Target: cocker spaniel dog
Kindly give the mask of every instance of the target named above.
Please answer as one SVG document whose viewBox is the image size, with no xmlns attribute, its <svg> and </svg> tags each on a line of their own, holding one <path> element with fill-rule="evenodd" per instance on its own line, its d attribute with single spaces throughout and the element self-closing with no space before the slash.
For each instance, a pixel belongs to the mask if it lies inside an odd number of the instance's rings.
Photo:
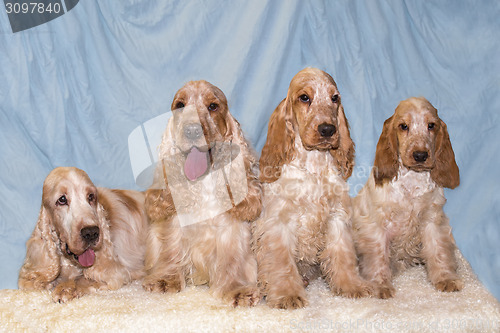
<svg viewBox="0 0 500 333">
<path fill-rule="evenodd" d="M 362 275 L 379 286 L 379 298 L 393 297 L 394 289 L 391 282 L 393 274 L 408 266 L 425 264 L 430 281 L 439 291 L 458 291 L 463 287 L 463 283 L 456 273 L 455 245 L 448 219 L 442 210 L 446 201 L 443 191 L 443 187 L 454 188 L 459 185 L 459 172 L 445 123 L 438 117 L 437 110 L 424 98 L 409 98 L 398 105 L 393 116 L 386 120 L 376 150 L 374 167 L 367 183 L 354 200 L 354 230 L 356 247 L 360 257 L 360 267 Z"/>
<path fill-rule="evenodd" d="M 18 285 L 22 289 L 40 290 L 53 288 L 52 295 L 54 302 L 65 302 L 98 289 L 117 289 L 123 285 L 144 276 L 144 264 L 145 242 L 147 238 L 148 223 L 144 209 L 144 194 L 136 191 L 116 190 L 95 187 L 85 172 L 74 167 L 59 167 L 51 171 L 44 182 L 41 208 L 37 224 L 27 244 L 27 253 L 19 275 Z"/>
<path fill-rule="evenodd" d="M 146 193 L 146 211 L 152 222 L 146 255 L 147 275 L 142 286 L 147 290 L 159 292 L 179 292 L 189 283 L 196 285 L 208 283 L 211 293 L 234 306 L 254 306 L 260 299 L 257 283 L 257 264 L 251 249 L 250 222 L 255 220 L 261 213 L 261 189 L 257 174 L 257 159 L 254 152 L 244 137 L 239 124 L 229 112 L 226 97 L 220 89 L 205 81 L 190 81 L 177 92 L 171 106 L 173 114 L 168 123 L 159 148 L 159 161 L 153 185 Z"/>
<path fill-rule="evenodd" d="M 260 285 L 270 307 L 287 309 L 307 306 L 305 290 L 308 281 L 322 275 L 334 293 L 350 297 L 368 296 L 372 291 L 370 284 L 359 277 L 356 255 L 351 233 L 351 201 L 346 180 L 352 173 L 354 154 L 354 145 L 350 137 L 349 128 L 337 86 L 332 77 L 319 69 L 307 68 L 298 73 L 291 81 L 287 96 L 275 110 L 270 119 L 267 138 L 260 160 L 260 178 L 263 183 L 263 214 L 255 224 L 253 244 L 257 257 Z"/>
</svg>

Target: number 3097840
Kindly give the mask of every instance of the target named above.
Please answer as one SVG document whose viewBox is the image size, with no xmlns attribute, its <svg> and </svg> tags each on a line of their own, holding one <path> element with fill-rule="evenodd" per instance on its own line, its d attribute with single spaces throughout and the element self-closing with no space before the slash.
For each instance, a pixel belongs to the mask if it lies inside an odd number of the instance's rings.
<svg viewBox="0 0 500 333">
<path fill-rule="evenodd" d="M 45 4 L 44 3 L 32 2 L 14 3 L 7 2 L 5 5 L 7 15 L 12 13 L 17 14 L 24 13 L 22 14 L 32 13 L 30 14 L 37 13 L 41 14 L 46 13 L 59 13 L 61 10 L 61 5 L 57 2 Z"/>
</svg>

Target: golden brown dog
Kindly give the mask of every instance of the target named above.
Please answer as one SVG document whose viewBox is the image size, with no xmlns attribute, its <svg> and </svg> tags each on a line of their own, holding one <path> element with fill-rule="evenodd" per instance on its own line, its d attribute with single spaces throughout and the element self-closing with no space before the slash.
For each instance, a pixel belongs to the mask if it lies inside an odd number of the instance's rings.
<svg viewBox="0 0 500 333">
<path fill-rule="evenodd" d="M 38 221 L 32 234 L 27 243 L 27 254 L 20 272 L 18 284 L 21 289 L 54 289 L 52 293 L 54 301 L 65 302 L 98 289 L 116 289 L 133 280 L 144 277 L 144 263 L 145 243 L 148 229 L 146 215 L 144 209 L 144 194 L 136 191 L 116 190 L 95 187 L 85 172 L 79 169 L 70 167 L 60 167 L 51 171 L 44 182 L 41 208 Z"/>
<path fill-rule="evenodd" d="M 393 296 L 392 276 L 401 269 L 415 264 L 425 264 L 430 281 L 440 291 L 456 291 L 461 289 L 463 285 L 456 272 L 455 245 L 448 219 L 442 210 L 446 201 L 443 191 L 443 187 L 454 188 L 459 185 L 459 170 L 456 163 L 446 125 L 438 116 L 437 111 L 425 98 L 409 98 L 398 105 L 393 116 L 385 121 L 381 135 L 377 145 L 374 168 L 367 183 L 354 200 L 354 229 L 356 246 L 360 256 L 360 266 L 362 275 L 379 285 L 379 297 L 386 298 Z"/>
<path fill-rule="evenodd" d="M 306 68 L 298 73 L 291 81 L 287 96 L 279 105 L 271 116 L 267 139 L 260 158 L 260 167 L 264 193 L 264 208 L 262 216 L 255 224 L 254 243 L 259 269 L 259 279 L 269 306 L 280 308 L 300 308 L 307 304 L 304 285 L 320 274 L 325 278 L 334 293 L 352 297 L 366 296 L 371 293 L 370 285 L 358 276 L 357 261 L 351 233 L 351 201 L 346 180 L 352 173 L 354 154 L 354 145 L 350 137 L 348 124 L 336 84 L 332 77 L 323 71 L 313 68 Z"/>
<path fill-rule="evenodd" d="M 177 92 L 172 103 L 173 115 L 169 121 L 159 148 L 159 162 L 154 185 L 147 191 L 146 206 L 152 223 L 146 258 L 147 275 L 143 285 L 146 290 L 161 292 L 176 292 L 182 290 L 188 282 L 195 284 L 208 283 L 212 292 L 232 305 L 253 306 L 260 300 L 257 284 L 257 265 L 250 247 L 251 236 L 249 222 L 255 220 L 261 212 L 261 188 L 256 173 L 257 158 L 243 135 L 239 124 L 229 112 L 226 98 L 220 89 L 205 81 L 191 81 Z"/>
</svg>

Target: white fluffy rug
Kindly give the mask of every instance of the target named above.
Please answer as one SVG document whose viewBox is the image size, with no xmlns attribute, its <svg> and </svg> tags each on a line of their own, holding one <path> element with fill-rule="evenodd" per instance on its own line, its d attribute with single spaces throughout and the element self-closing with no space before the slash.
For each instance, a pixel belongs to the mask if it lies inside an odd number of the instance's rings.
<svg viewBox="0 0 500 333">
<path fill-rule="evenodd" d="M 306 289 L 310 305 L 306 308 L 292 311 L 271 309 L 266 306 L 264 301 L 254 308 L 233 308 L 223 304 L 209 294 L 206 287 L 190 287 L 178 294 L 154 294 L 143 291 L 138 282 L 116 291 L 101 292 L 80 298 L 65 304 L 52 303 L 48 292 L 28 292 L 16 290 L 0 290 L 0 330 L 8 332 L 25 331 L 104 332 L 115 331 L 126 332 L 173 331 L 190 332 L 194 331 L 227 332 L 237 331 L 248 332 L 322 332 L 326 331 L 345 332 L 500 332 L 500 304 L 479 282 L 465 259 L 458 253 L 460 264 L 459 273 L 464 279 L 465 289 L 457 293 L 443 293 L 435 291 L 428 281 L 423 267 L 412 268 L 395 279 L 396 295 L 392 300 L 381 300 L 373 298 L 353 300 L 332 296 L 324 282 L 318 279 Z"/>
</svg>

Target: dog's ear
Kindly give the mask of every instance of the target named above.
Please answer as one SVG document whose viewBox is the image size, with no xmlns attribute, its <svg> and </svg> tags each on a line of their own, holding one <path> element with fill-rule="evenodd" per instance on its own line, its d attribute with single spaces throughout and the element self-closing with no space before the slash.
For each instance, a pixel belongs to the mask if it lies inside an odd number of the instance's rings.
<svg viewBox="0 0 500 333">
<path fill-rule="evenodd" d="M 42 205 L 37 223 L 33 232 L 26 244 L 27 250 L 23 265 L 20 270 L 18 283 L 19 289 L 34 289 L 39 290 L 51 287 L 51 282 L 55 280 L 60 273 L 61 267 L 56 241 L 58 239 L 49 215 L 45 207 Z"/>
<path fill-rule="evenodd" d="M 389 180 L 395 177 L 398 171 L 398 146 L 396 134 L 393 127 L 393 115 L 384 122 L 383 129 L 377 144 L 375 158 L 373 174 L 377 185 L 381 185 L 385 180 Z"/>
<path fill-rule="evenodd" d="M 288 98 L 285 98 L 274 111 L 270 118 L 266 142 L 262 150 L 260 161 L 260 181 L 270 183 L 276 181 L 281 176 L 282 166 L 290 162 L 294 156 L 295 152 L 294 145 L 295 140 L 294 119 L 292 112 L 292 103 L 288 102 Z"/>
<path fill-rule="evenodd" d="M 455 158 L 454 151 L 453 151 L 446 124 L 441 119 L 436 139 L 435 155 L 436 159 L 435 165 L 431 172 L 431 177 L 439 186 L 453 189 L 458 186 L 460 182 L 459 169 L 456 163 Z"/>
<path fill-rule="evenodd" d="M 344 180 L 347 180 L 351 175 L 354 167 L 355 147 L 354 143 L 351 138 L 350 135 L 349 125 L 342 105 L 340 105 L 337 118 L 339 134 L 340 137 L 339 148 L 330 150 L 331 155 L 335 158 L 339 171 Z"/>
</svg>

